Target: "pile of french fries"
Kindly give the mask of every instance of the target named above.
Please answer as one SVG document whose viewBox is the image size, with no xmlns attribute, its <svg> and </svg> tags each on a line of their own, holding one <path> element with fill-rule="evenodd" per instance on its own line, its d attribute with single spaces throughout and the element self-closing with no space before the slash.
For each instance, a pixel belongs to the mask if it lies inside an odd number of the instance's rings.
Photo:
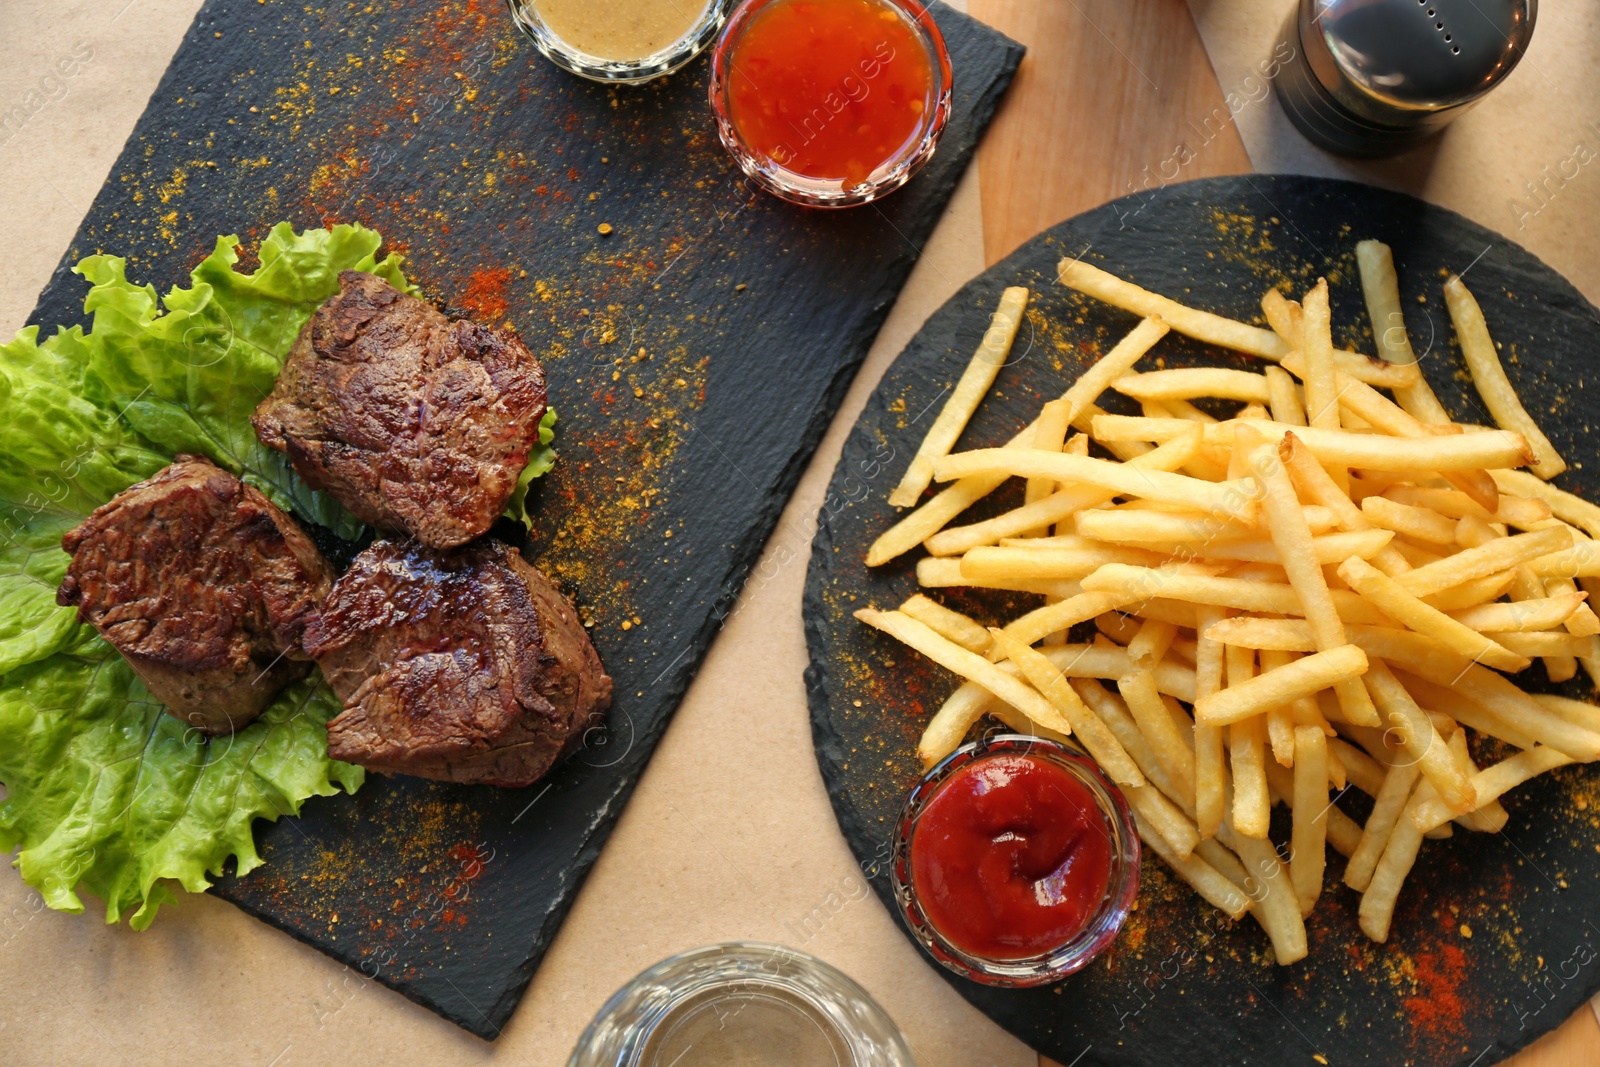
<svg viewBox="0 0 1600 1067">
<path fill-rule="evenodd" d="M 1473 381 L 1499 428 L 1454 423 L 1420 373 L 1404 327 L 1390 249 L 1365 240 L 1357 261 L 1380 360 L 1333 347 L 1325 280 L 1296 302 L 1274 288 L 1261 301 L 1269 330 L 1178 304 L 1077 260 L 1060 263 L 1061 283 L 1142 317 L 1138 325 L 1003 447 L 951 452 L 1004 360 L 1026 310 L 1028 290 L 1008 289 L 990 330 L 890 500 L 915 505 L 934 480 L 949 483 L 873 543 L 866 562 L 876 567 L 923 544 L 916 572 L 922 588 L 975 587 L 1043 594 L 1045 605 L 992 628 L 919 593 L 895 610 L 855 614 L 964 679 L 930 721 L 917 749 L 928 765 L 951 753 L 986 714 L 1020 731 L 1076 741 L 1126 793 L 1144 842 L 1207 901 L 1237 920 L 1249 912 L 1267 932 L 1280 965 L 1306 956 L 1305 921 L 1323 890 L 1327 846 L 1346 858 L 1343 882 L 1361 894 L 1359 926 L 1375 942 L 1387 940 L 1397 897 L 1424 839 L 1501 830 L 1508 816 L 1498 799 L 1515 786 L 1554 767 L 1600 758 L 1600 707 L 1524 690 L 1508 678 L 1540 659 L 1550 680 L 1570 680 L 1581 666 L 1600 685 L 1600 619 L 1585 601 L 1600 584 L 1600 508 L 1546 483 L 1566 466 L 1510 387 L 1476 300 L 1455 276 L 1443 291 Z M 1262 373 L 1220 367 L 1135 370 L 1169 330 L 1262 359 Z M 1023 505 L 983 521 L 951 525 L 969 507 L 1013 477 L 1026 480 Z M 1480 769 L 1467 746 L 1467 728 L 1519 751 Z M 1353 821 L 1329 795 L 1353 787 L 1373 798 L 1365 826 Z M 1096 405 L 1108 389 L 1136 400 L 1142 416 L 1112 416 Z M 1271 805 L 1290 807 L 1292 836 L 1280 846 L 1268 838 Z M 1092 642 L 1069 643 L 1069 630 L 1092 622 Z"/>
</svg>

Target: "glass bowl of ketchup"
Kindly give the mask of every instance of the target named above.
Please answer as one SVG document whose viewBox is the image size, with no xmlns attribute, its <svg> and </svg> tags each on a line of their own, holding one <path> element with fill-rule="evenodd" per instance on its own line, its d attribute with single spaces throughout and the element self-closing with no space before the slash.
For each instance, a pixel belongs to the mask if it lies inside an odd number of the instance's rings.
<svg viewBox="0 0 1600 1067">
<path fill-rule="evenodd" d="M 945 967 L 972 980 L 994 986 L 1027 987 L 1051 983 L 1083 968 L 1115 939 L 1131 909 L 1139 881 L 1140 845 L 1133 817 L 1123 795 L 1085 755 L 1056 742 L 1015 734 L 1003 734 L 965 745 L 931 769 L 907 797 L 895 834 L 893 874 L 900 913 L 917 940 Z"/>
<path fill-rule="evenodd" d="M 929 11 L 915 0 L 745 0 L 731 15 L 713 52 L 710 97 L 722 142 L 754 184 L 789 201 L 814 207 L 846 207 L 870 202 L 903 185 L 931 158 L 950 115 L 952 74 L 945 42 Z"/>
</svg>

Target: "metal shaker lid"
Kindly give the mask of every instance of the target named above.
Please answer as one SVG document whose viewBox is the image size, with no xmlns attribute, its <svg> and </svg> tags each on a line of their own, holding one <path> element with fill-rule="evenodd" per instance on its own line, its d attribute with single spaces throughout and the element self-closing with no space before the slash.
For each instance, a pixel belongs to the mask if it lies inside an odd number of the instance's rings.
<svg viewBox="0 0 1600 1067">
<path fill-rule="evenodd" d="M 1303 21 L 1310 7 L 1310 24 L 1301 23 L 1308 61 L 1322 85 L 1345 106 L 1377 122 L 1396 123 L 1471 104 L 1508 74 L 1525 51 L 1537 13 L 1537 0 L 1313 0 L 1301 7 Z"/>
</svg>

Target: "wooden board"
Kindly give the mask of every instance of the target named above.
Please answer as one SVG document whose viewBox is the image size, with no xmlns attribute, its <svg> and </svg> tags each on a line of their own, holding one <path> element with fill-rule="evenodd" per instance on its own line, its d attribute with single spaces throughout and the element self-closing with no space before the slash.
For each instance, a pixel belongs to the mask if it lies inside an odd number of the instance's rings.
<svg viewBox="0 0 1600 1067">
<path fill-rule="evenodd" d="M 374 778 L 356 797 L 319 800 L 258 834 L 266 867 L 220 886 L 222 896 L 483 1037 L 494 1038 L 516 1005 L 970 156 L 1022 53 L 1012 41 L 946 8 L 937 9 L 956 67 L 955 117 L 931 166 L 908 187 L 876 206 L 840 213 L 807 212 L 750 192 L 719 145 L 706 103 L 706 62 L 645 88 L 607 89 L 555 71 L 515 34 L 501 4 L 478 0 L 325 8 L 273 0 L 211 0 L 203 7 L 30 320 L 45 325 L 80 323 L 83 287 L 68 265 L 100 249 L 128 257 L 130 275 L 165 290 L 228 231 L 250 245 L 280 218 L 302 227 L 353 219 L 381 229 L 426 293 L 482 320 L 514 323 L 546 362 L 562 460 L 536 487 L 539 526 L 526 551 L 575 598 L 619 691 L 606 728 L 547 780 L 526 792 Z"/>
<path fill-rule="evenodd" d="M 1514 382 L 1574 466 L 1561 484 L 1593 498 L 1600 451 L 1585 418 L 1586 355 L 1600 312 L 1529 254 L 1452 213 L 1369 187 L 1310 179 L 1256 176 L 1175 185 L 1146 200 L 1115 202 L 1046 233 L 966 287 L 932 318 L 885 377 L 842 453 L 831 491 L 846 500 L 817 534 L 806 599 L 813 723 L 820 764 L 845 835 L 886 901 L 889 887 L 881 859 L 902 797 L 919 772 L 912 746 L 923 725 L 953 685 L 950 675 L 848 617 L 858 605 L 892 606 L 914 589 L 913 555 L 869 574 L 860 560 L 895 512 L 877 494 L 842 496 L 871 464 L 899 470 L 920 436 L 914 420 L 964 366 L 1004 285 L 1027 284 L 1036 294 L 1029 330 L 963 441 L 964 447 L 990 446 L 1008 437 L 1134 323 L 1132 317 L 1062 289 L 1053 281 L 1059 257 L 1079 254 L 1140 284 L 1251 320 L 1262 288 L 1285 276 L 1299 289 L 1325 274 L 1335 288 L 1336 336 L 1344 343 L 1371 348 L 1353 265 L 1354 241 L 1371 233 L 1395 246 L 1410 327 L 1432 382 L 1448 407 L 1465 417 L 1482 417 L 1452 346 L 1439 292 L 1441 269 L 1465 270 L 1505 351 Z M 964 996 L 1017 1035 L 1064 1064 L 1150 1066 L 1192 1062 L 1477 1065 L 1495 1063 L 1569 1017 L 1600 984 L 1600 930 L 1590 923 L 1600 879 L 1600 830 L 1593 768 L 1577 767 L 1536 781 L 1505 800 L 1512 822 L 1500 835 L 1464 834 L 1425 849 L 1403 894 L 1389 944 L 1370 945 L 1355 926 L 1356 896 L 1337 884 L 1339 860 L 1330 863 L 1330 889 L 1309 924 L 1310 959 L 1280 970 L 1254 923 L 1214 925 L 1211 911 L 1153 860 L 1146 863 L 1138 910 L 1113 950 L 1071 980 L 1038 991 L 1000 991 L 945 975 Z M 1161 347 L 1168 365 L 1246 361 L 1170 337 Z M 993 622 L 1027 603 L 953 592 L 950 601 Z M 1593 695 L 1586 679 L 1563 687 L 1571 696 Z M 1537 685 L 1539 668 L 1519 680 Z"/>
<path fill-rule="evenodd" d="M 979 156 L 987 261 L 992 264 L 1044 229 L 1116 197 L 1153 190 L 1177 181 L 1250 172 L 1251 165 L 1231 116 L 1230 103 L 1214 75 L 1186 4 L 1178 0 L 1129 3 L 1124 0 L 970 0 L 971 14 L 1024 44 L 1029 51 Z"/>
</svg>

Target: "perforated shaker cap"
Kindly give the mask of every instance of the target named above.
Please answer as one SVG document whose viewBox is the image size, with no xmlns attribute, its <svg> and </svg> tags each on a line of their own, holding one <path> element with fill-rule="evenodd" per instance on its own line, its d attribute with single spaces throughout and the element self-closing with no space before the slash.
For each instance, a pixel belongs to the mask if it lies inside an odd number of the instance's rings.
<svg viewBox="0 0 1600 1067">
<path fill-rule="evenodd" d="M 1374 122 L 1398 125 L 1438 118 L 1437 113 L 1471 104 L 1506 76 L 1525 52 L 1537 12 L 1537 0 L 1314 0 L 1301 8 L 1303 21 L 1310 8 L 1310 26 L 1302 22 L 1302 39 L 1317 80 L 1341 103 Z"/>
</svg>

